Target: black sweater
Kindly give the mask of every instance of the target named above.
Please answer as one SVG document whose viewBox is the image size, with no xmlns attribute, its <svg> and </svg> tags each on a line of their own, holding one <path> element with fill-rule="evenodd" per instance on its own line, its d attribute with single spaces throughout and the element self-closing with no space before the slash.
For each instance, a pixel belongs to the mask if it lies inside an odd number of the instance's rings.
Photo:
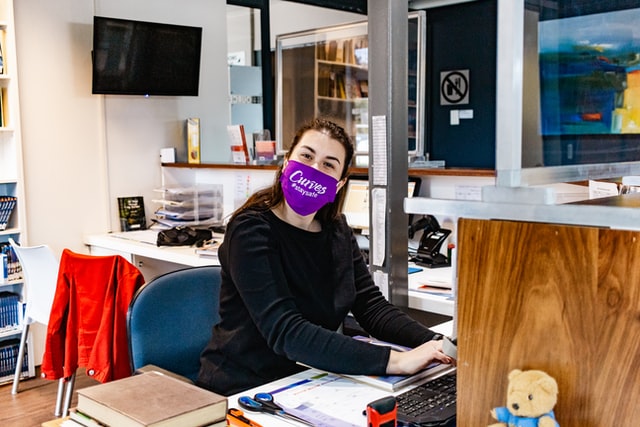
<svg viewBox="0 0 640 427">
<path fill-rule="evenodd" d="M 230 395 L 297 372 L 304 368 L 295 362 L 337 373 L 384 375 L 390 352 L 388 348 L 360 342 L 336 332 L 349 312 L 368 333 L 380 339 L 411 347 L 417 346 L 433 337 L 434 333 L 389 303 L 374 284 L 354 237 L 344 218 L 324 226 L 321 232 L 309 232 L 295 227 L 279 219 L 270 211 L 264 212 L 246 211 L 235 218 L 227 227 L 224 240 L 218 251 L 221 267 L 220 323 L 213 328 L 213 336 L 202 354 L 198 385 L 225 395 Z"/>
</svg>

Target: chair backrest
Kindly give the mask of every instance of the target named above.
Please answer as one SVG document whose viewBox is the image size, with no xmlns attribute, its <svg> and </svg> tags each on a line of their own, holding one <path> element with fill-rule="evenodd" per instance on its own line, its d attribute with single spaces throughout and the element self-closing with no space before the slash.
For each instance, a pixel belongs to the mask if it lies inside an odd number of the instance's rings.
<svg viewBox="0 0 640 427">
<path fill-rule="evenodd" d="M 210 339 L 212 328 L 219 320 L 220 267 L 215 266 L 189 268 L 167 273 L 154 279 L 139 289 L 129 307 L 127 318 L 127 325 L 132 371 L 151 364 L 178 374 L 195 381 L 200 367 L 200 354 Z"/>
<path fill-rule="evenodd" d="M 25 299 L 26 304 L 25 315 L 25 322 L 28 324 L 35 322 L 46 324 L 48 323 L 52 305 L 56 289 L 56 284 L 59 266 L 59 262 L 52 250 L 47 245 L 31 246 L 32 247 L 19 246 L 12 238 L 8 238 L 9 242 L 16 254 L 21 266 L 25 284 Z"/>
</svg>

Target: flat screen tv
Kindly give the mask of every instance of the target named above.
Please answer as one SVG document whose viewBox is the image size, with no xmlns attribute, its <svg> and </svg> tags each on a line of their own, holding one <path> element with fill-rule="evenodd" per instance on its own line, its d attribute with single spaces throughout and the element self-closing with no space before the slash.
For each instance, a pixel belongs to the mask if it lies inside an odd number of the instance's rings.
<svg viewBox="0 0 640 427">
<path fill-rule="evenodd" d="M 198 96 L 202 37 L 202 28 L 95 16 L 94 19 L 92 67 L 92 94 L 131 95 L 190 96 Z"/>
</svg>

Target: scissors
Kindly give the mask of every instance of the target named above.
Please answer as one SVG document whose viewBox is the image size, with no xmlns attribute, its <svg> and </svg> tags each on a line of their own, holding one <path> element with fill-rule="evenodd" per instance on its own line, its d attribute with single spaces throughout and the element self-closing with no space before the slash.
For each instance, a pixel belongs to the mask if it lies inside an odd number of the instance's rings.
<svg viewBox="0 0 640 427">
<path fill-rule="evenodd" d="M 253 398 L 246 396 L 242 396 L 238 398 L 238 402 L 241 407 L 247 410 L 255 412 L 263 412 L 296 421 L 303 424 L 313 427 L 315 425 L 308 421 L 287 412 L 275 402 L 272 393 L 256 393 Z"/>
</svg>

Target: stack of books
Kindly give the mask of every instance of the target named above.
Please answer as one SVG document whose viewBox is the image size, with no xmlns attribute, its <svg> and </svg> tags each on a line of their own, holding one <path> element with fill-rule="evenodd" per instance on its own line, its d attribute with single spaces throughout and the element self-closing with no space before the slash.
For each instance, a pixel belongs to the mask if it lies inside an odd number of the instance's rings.
<svg viewBox="0 0 640 427">
<path fill-rule="evenodd" d="M 77 390 L 78 402 L 77 408 L 71 410 L 69 418 L 60 425 L 67 427 L 97 427 L 101 426 L 122 427 L 175 427 L 222 426 L 226 424 L 227 398 L 157 371 L 148 371 L 130 377 Z"/>
<path fill-rule="evenodd" d="M 0 294 L 0 331 L 17 329 L 22 322 L 22 311 L 23 305 L 20 300 L 20 295 L 12 292 L 2 291 Z"/>
<path fill-rule="evenodd" d="M 6 284 L 19 281 L 23 277 L 21 265 L 15 252 L 8 242 L 0 242 L 0 284 Z"/>
<path fill-rule="evenodd" d="M 19 348 L 19 339 L 11 339 L 9 340 L 4 340 L 0 342 L 0 383 L 13 379 L 16 367 Z M 21 377 L 27 378 L 29 369 L 28 347 L 26 345 L 21 372 Z"/>
<path fill-rule="evenodd" d="M 17 202 L 17 198 L 12 196 L 0 196 L 0 231 L 6 229 L 10 218 L 14 208 Z"/>
</svg>

